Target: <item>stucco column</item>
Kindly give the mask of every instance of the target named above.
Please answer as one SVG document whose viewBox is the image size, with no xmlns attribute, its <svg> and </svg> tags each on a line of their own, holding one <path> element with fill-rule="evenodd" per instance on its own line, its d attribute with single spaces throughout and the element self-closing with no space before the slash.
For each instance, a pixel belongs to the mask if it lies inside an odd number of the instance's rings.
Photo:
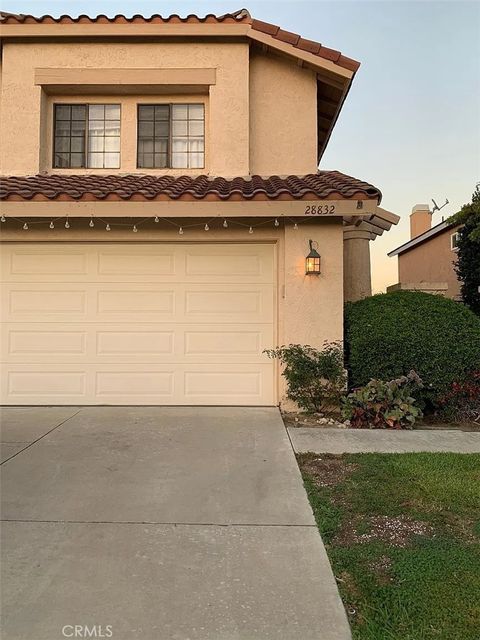
<svg viewBox="0 0 480 640">
<path fill-rule="evenodd" d="M 349 302 L 358 300 L 372 295 L 370 257 L 370 247 L 371 233 L 363 227 L 363 223 L 358 226 L 345 226 L 343 233 L 344 281 L 344 301 Z"/>
</svg>

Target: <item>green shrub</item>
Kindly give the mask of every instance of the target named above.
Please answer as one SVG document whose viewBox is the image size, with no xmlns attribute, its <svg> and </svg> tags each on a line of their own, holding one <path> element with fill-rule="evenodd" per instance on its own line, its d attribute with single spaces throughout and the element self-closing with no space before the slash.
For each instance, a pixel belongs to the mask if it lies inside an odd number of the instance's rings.
<svg viewBox="0 0 480 640">
<path fill-rule="evenodd" d="M 415 372 L 411 371 L 408 375 L 388 382 L 373 379 L 366 385 L 355 390 L 342 399 L 342 414 L 345 419 L 350 421 L 352 428 L 390 428 L 394 429 L 411 428 L 417 419 L 422 416 L 422 412 L 415 404 L 415 400 L 410 393 L 423 387 L 423 383 Z"/>
<path fill-rule="evenodd" d="M 327 412 L 338 407 L 346 382 L 343 360 L 343 350 L 340 343 L 325 343 L 321 351 L 308 345 L 292 344 L 264 351 L 271 358 L 277 358 L 285 366 L 282 374 L 287 382 L 287 397 L 297 403 L 300 408 L 308 412 Z"/>
<path fill-rule="evenodd" d="M 347 305 L 345 327 L 346 360 L 349 373 L 349 383 L 352 388 L 364 385 L 371 379 L 389 380 L 406 374 L 414 369 L 424 382 L 424 388 L 415 396 L 423 401 L 431 401 L 442 393 L 455 381 L 459 382 L 466 378 L 470 372 L 480 369 L 480 319 L 462 304 L 439 296 L 419 292 L 400 291 L 386 294 L 381 294 Z"/>
</svg>

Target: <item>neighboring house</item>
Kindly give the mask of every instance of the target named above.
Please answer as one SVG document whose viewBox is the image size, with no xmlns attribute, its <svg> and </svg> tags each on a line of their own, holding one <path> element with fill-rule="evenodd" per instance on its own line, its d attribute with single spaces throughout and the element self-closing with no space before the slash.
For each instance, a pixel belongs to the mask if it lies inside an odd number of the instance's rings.
<svg viewBox="0 0 480 640">
<path fill-rule="evenodd" d="M 455 271 L 458 232 L 459 226 L 443 221 L 432 227 L 432 215 L 427 204 L 414 205 L 410 219 L 410 240 L 388 254 L 389 257 L 398 256 L 398 283 L 387 288 L 387 292 L 401 289 L 416 290 L 443 295 L 456 300 L 460 300 L 460 284 Z"/>
<path fill-rule="evenodd" d="M 2 403 L 10 404 L 200 404 L 277 405 L 283 389 L 278 366 L 262 353 L 264 348 L 295 342 L 321 346 L 323 342 L 343 339 L 343 302 L 371 294 L 369 243 L 399 219 L 380 207 L 380 190 L 336 171 L 316 171 L 359 64 L 339 52 L 254 18 L 245 10 L 223 16 L 79 18 L 1 14 L 2 57 L 1 124 L 2 271 L 4 303 Z M 310 239 L 321 256 L 320 275 L 305 275 Z"/>
</svg>

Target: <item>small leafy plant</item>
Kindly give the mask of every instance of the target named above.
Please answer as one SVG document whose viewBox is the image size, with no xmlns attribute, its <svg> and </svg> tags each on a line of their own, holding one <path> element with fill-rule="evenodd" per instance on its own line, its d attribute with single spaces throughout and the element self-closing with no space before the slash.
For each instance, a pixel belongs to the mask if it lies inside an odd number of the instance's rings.
<svg viewBox="0 0 480 640">
<path fill-rule="evenodd" d="M 453 382 L 447 392 L 437 399 L 437 406 L 436 415 L 446 420 L 454 422 L 475 422 L 480 423 L 480 371 L 473 371 L 464 381 L 458 382 Z"/>
<path fill-rule="evenodd" d="M 364 386 L 356 389 L 342 399 L 342 414 L 345 420 L 349 420 L 352 427 L 357 428 L 380 428 L 403 429 L 412 428 L 417 418 L 422 417 L 422 413 L 411 394 L 416 390 L 422 388 L 423 382 L 413 369 L 408 375 L 387 382 L 373 379 Z"/>
<path fill-rule="evenodd" d="M 343 363 L 343 348 L 339 342 L 326 343 L 320 351 L 308 345 L 293 344 L 263 351 L 271 358 L 277 358 L 284 366 L 283 375 L 287 382 L 287 397 L 297 403 L 299 407 L 307 412 L 329 413 L 338 408 L 346 383 L 346 375 Z"/>
</svg>

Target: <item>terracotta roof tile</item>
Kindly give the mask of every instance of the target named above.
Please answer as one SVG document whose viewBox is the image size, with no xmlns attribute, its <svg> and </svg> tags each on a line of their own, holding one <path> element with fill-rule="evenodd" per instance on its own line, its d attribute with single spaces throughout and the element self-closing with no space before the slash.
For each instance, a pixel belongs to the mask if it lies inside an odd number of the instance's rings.
<svg viewBox="0 0 480 640">
<path fill-rule="evenodd" d="M 232 23 L 249 24 L 253 30 L 259 31 L 294 47 L 334 62 L 340 66 L 355 72 L 359 68 L 360 63 L 314 41 L 302 38 L 297 34 L 282 30 L 279 26 L 252 18 L 247 9 L 237 11 L 220 16 L 209 14 L 202 17 L 195 14 L 190 14 L 184 17 L 174 14 L 167 16 L 156 14 L 148 17 L 137 14 L 130 17 L 120 14 L 110 17 L 103 14 L 92 17 L 83 14 L 77 17 L 73 17 L 65 14 L 55 18 L 50 15 L 37 16 L 0 12 L 0 22 L 5 25 L 12 24 L 48 24 L 57 23 L 62 24 L 85 23 L 115 23 L 119 24 L 132 23 L 216 23 Z"/>
<path fill-rule="evenodd" d="M 162 176 L 135 174 L 125 175 L 48 175 L 4 177 L 0 179 L 0 200 L 103 200 L 107 199 L 128 200 L 134 198 L 138 200 L 173 199 L 200 200 L 206 198 L 210 200 L 250 199 L 325 199 L 329 198 L 366 199 L 381 199 L 381 192 L 372 185 L 336 171 L 321 171 L 315 174 L 283 177 L 277 176 L 263 177 L 255 175 L 250 178 L 237 177 L 233 178 L 198 176 Z"/>
</svg>

